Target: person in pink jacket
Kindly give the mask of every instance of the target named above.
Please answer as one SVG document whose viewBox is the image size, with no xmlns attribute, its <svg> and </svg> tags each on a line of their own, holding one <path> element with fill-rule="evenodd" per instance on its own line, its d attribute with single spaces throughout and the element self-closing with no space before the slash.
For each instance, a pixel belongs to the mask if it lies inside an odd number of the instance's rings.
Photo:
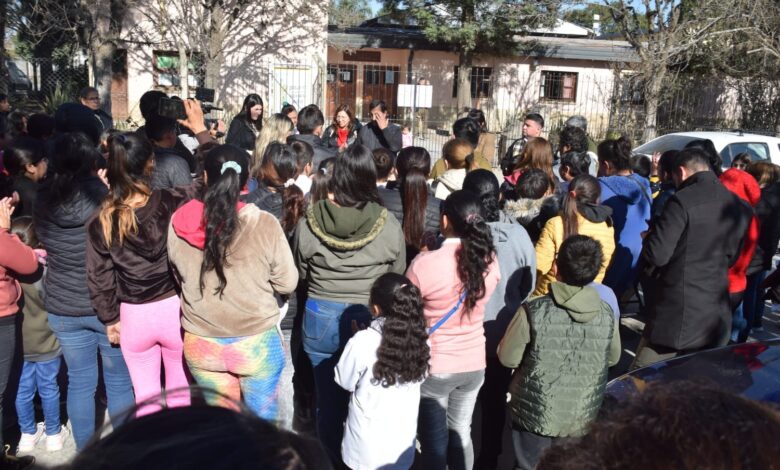
<svg viewBox="0 0 780 470">
<path fill-rule="evenodd" d="M 479 390 L 484 380 L 486 361 L 483 323 L 485 307 L 500 278 L 491 232 L 482 212 L 482 206 L 476 195 L 468 191 L 459 190 L 450 194 L 442 205 L 441 230 L 446 239 L 438 250 L 421 254 L 416 257 L 407 271 L 407 276 L 421 291 L 424 303 L 424 314 L 428 327 L 431 349 L 430 374 L 422 385 L 418 432 L 424 468 L 433 470 L 456 469 L 471 469 L 475 460 L 471 439 L 471 419 Z"/>
<path fill-rule="evenodd" d="M 30 457 L 16 458 L 8 455 L 8 450 L 3 439 L 2 406 L 3 397 L 9 378 L 16 349 L 18 302 L 22 291 L 16 276 L 34 274 L 38 268 L 38 261 L 33 249 L 24 244 L 18 237 L 9 231 L 11 224 L 11 216 L 14 211 L 11 198 L 2 198 L 0 202 L 0 468 L 24 468 L 25 464 L 30 465 L 35 461 Z"/>
</svg>

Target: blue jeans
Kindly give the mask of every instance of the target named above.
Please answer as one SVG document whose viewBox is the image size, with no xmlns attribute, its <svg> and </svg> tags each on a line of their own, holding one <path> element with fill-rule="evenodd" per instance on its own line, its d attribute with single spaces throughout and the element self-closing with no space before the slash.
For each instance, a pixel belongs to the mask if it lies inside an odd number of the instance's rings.
<svg viewBox="0 0 780 470">
<path fill-rule="evenodd" d="M 126 417 L 126 412 L 131 411 L 135 403 L 130 376 L 119 347 L 109 344 L 105 326 L 94 316 L 74 317 L 49 313 L 49 325 L 60 343 L 68 370 L 68 384 L 67 409 L 78 450 L 83 448 L 95 432 L 95 395 L 98 382 L 98 353 L 102 358 L 103 374 L 108 402 L 108 411 L 115 429 Z"/>
<path fill-rule="evenodd" d="M 36 391 L 40 394 L 43 410 L 46 435 L 52 436 L 58 434 L 61 426 L 60 417 L 60 394 L 57 379 L 61 364 L 61 358 L 57 357 L 47 361 L 35 362 L 24 361 L 16 398 L 15 405 L 21 432 L 27 434 L 35 434 L 36 430 L 35 413 L 33 402 Z"/>
<path fill-rule="evenodd" d="M 474 465 L 474 455 L 471 434 L 472 417 L 480 388 L 484 381 L 485 369 L 478 371 L 429 375 L 421 386 L 421 398 L 418 422 L 418 438 L 420 443 L 423 466 L 426 470 L 471 470 Z"/>
<path fill-rule="evenodd" d="M 748 339 L 751 329 L 760 324 L 764 309 L 763 291 L 760 287 L 766 276 L 766 270 L 747 276 L 747 285 L 741 307 L 742 315 L 742 321 L 739 322 L 736 341 L 740 342 L 744 342 Z"/>
<path fill-rule="evenodd" d="M 372 319 L 367 306 L 359 304 L 350 304 L 309 298 L 306 303 L 303 325 L 303 341 L 304 349 L 311 361 L 314 371 L 317 418 L 317 432 L 320 439 L 333 458 L 339 460 L 344 424 L 348 410 L 349 393 L 336 384 L 334 378 L 334 369 L 348 340 L 352 335 L 352 320 L 367 326 Z"/>
</svg>

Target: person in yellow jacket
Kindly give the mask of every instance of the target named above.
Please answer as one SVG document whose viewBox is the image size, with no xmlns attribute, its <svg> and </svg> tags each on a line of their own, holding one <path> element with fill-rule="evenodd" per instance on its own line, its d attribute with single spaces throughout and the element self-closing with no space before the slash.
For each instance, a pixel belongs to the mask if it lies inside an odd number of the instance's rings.
<svg viewBox="0 0 780 470">
<path fill-rule="evenodd" d="M 595 239 L 601 244 L 604 256 L 599 272 L 594 282 L 600 283 L 603 279 L 615 249 L 614 230 L 611 219 L 612 209 L 599 203 L 601 192 L 600 184 L 595 177 L 585 174 L 576 177 L 571 181 L 563 202 L 561 214 L 548 220 L 536 244 L 537 270 L 537 284 L 533 296 L 546 295 L 549 291 L 549 286 L 556 278 L 554 263 L 561 245 L 565 239 L 572 235 L 581 234 Z"/>
</svg>

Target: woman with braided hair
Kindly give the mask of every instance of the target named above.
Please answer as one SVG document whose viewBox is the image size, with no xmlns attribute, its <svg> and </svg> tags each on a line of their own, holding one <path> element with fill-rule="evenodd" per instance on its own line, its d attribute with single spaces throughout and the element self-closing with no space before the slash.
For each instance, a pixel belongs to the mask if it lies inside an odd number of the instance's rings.
<svg viewBox="0 0 780 470">
<path fill-rule="evenodd" d="M 445 239 L 440 250 L 418 254 L 407 271 L 407 277 L 420 289 L 424 302 L 424 316 L 429 328 L 431 351 L 430 375 L 422 385 L 418 436 L 420 440 L 424 469 L 469 469 L 473 467 L 474 459 L 471 437 L 471 419 L 479 390 L 483 382 L 486 363 L 483 321 L 486 306 L 500 279 L 491 230 L 483 214 L 483 208 L 477 196 L 468 191 L 459 190 L 450 194 L 442 205 L 441 231 Z M 458 437 L 449 441 L 449 435 Z"/>
<path fill-rule="evenodd" d="M 427 375 L 430 352 L 423 310 L 423 301 L 419 290 L 408 278 L 396 273 L 386 273 L 378 278 L 371 288 L 369 302 L 373 319 L 370 326 L 350 339 L 335 369 L 335 382 L 352 393 L 341 450 L 344 463 L 351 468 L 409 469 L 414 459 L 421 383 Z"/>
</svg>

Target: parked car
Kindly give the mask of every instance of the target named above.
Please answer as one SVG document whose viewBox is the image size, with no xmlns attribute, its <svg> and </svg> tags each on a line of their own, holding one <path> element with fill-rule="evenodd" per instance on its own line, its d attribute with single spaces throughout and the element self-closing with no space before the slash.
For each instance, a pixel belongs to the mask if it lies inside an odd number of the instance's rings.
<svg viewBox="0 0 780 470">
<path fill-rule="evenodd" d="M 6 61 L 6 65 L 8 72 L 10 84 L 9 91 L 17 93 L 28 93 L 32 88 L 32 83 L 28 77 L 13 60 L 7 59 Z"/>
<path fill-rule="evenodd" d="M 668 134 L 656 138 L 634 149 L 634 153 L 650 156 L 656 152 L 664 152 L 668 150 L 681 150 L 691 141 L 701 139 L 707 139 L 711 140 L 723 159 L 723 167 L 728 168 L 736 155 L 745 152 L 750 154 L 752 161 L 769 160 L 776 164 L 780 164 L 780 138 L 762 135 L 745 133 L 741 131 L 731 131 L 729 132 L 689 132 Z"/>
<path fill-rule="evenodd" d="M 650 382 L 661 380 L 667 381 L 686 380 L 703 380 L 716 385 L 728 391 L 756 400 L 780 404 L 780 338 L 769 340 L 744 343 L 694 353 L 654 364 L 634 371 L 617 378 L 607 384 L 605 401 L 621 401 L 632 395 L 641 391 Z"/>
</svg>

